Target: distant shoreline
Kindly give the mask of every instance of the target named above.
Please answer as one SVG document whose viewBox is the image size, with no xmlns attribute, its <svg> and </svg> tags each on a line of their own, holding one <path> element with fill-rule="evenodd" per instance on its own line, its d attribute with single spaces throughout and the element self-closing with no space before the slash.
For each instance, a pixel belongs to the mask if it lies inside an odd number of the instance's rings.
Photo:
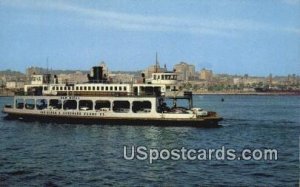
<svg viewBox="0 0 300 187">
<path fill-rule="evenodd" d="M 283 95 L 290 96 L 300 96 L 300 93 L 294 92 L 242 92 L 238 93 L 224 92 L 194 92 L 193 95 L 252 95 L 267 96 L 271 96 L 280 95 L 285 96 Z"/>
</svg>

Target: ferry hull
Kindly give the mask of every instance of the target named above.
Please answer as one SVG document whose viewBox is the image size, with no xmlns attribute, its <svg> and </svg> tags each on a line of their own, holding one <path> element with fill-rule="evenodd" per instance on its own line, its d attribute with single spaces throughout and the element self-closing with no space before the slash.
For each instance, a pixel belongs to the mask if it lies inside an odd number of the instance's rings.
<svg viewBox="0 0 300 187">
<path fill-rule="evenodd" d="M 206 128 L 215 127 L 221 127 L 217 123 L 223 119 L 217 116 L 200 118 L 194 119 L 183 119 L 153 118 L 125 118 L 105 117 L 105 118 L 89 116 L 58 116 L 44 115 L 17 113 L 7 113 L 6 120 L 19 120 L 31 122 L 34 121 L 38 121 L 48 123 L 54 123 L 77 124 L 85 124 L 90 125 L 94 124 L 105 125 L 125 125 L 148 126 L 168 126 L 177 127 L 175 126 L 181 127 L 185 126 L 194 127 L 208 127 Z"/>
</svg>

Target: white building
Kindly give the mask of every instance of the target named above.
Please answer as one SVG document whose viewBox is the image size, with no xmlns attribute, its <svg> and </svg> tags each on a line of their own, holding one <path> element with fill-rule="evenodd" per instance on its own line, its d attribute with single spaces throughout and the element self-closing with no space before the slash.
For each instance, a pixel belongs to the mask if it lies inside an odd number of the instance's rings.
<svg viewBox="0 0 300 187">
<path fill-rule="evenodd" d="M 22 89 L 24 86 L 24 82 L 10 81 L 8 82 L 6 82 L 6 88 L 9 89 Z"/>
</svg>

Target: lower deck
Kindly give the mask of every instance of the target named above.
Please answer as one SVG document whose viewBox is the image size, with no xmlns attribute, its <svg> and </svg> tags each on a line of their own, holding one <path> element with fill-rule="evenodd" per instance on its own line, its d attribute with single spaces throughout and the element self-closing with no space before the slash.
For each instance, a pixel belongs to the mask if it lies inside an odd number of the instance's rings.
<svg viewBox="0 0 300 187">
<path fill-rule="evenodd" d="M 29 122 L 36 121 L 44 122 L 49 123 L 78 124 L 85 124 L 116 125 L 127 125 L 150 126 L 165 126 L 180 127 L 184 126 L 197 127 L 220 127 L 217 123 L 223 119 L 217 116 L 209 116 L 201 118 L 192 119 L 188 118 L 138 118 L 130 117 L 132 118 L 126 117 L 105 117 L 89 116 L 84 114 L 82 115 L 48 115 L 28 113 L 24 113 L 8 112 L 5 119 L 10 120 L 20 120 Z"/>
</svg>

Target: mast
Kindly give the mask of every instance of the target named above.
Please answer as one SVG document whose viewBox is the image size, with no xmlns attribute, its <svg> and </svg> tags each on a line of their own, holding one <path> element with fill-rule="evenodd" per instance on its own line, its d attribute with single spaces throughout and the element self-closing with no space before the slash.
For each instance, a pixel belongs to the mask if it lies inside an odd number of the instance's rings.
<svg viewBox="0 0 300 187">
<path fill-rule="evenodd" d="M 49 72 L 49 66 L 48 61 L 48 57 L 47 55 L 46 62 L 46 74 L 50 73 Z"/>
</svg>

